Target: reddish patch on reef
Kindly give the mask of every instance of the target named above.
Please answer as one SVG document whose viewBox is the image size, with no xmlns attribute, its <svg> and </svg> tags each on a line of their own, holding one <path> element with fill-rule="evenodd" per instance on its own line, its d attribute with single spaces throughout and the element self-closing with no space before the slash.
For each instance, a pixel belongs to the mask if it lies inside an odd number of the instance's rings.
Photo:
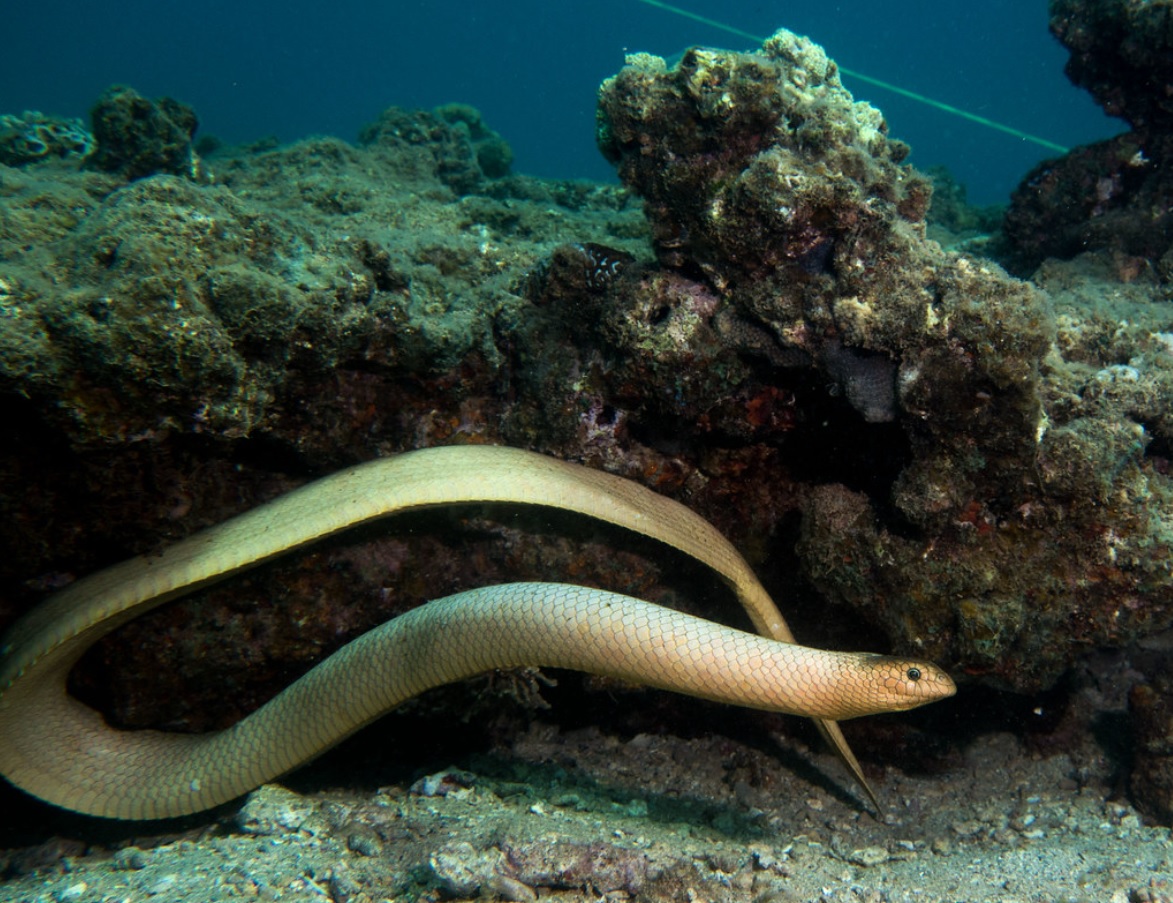
<svg viewBox="0 0 1173 903">
<path fill-rule="evenodd" d="M 976 499 L 971 501 L 960 511 L 956 521 L 960 525 L 966 525 L 975 528 L 979 536 L 985 536 L 994 530 L 994 524 L 990 516 L 986 514 L 983 504 Z"/>
<path fill-rule="evenodd" d="M 748 399 L 745 405 L 747 423 L 758 428 L 765 428 L 771 431 L 788 430 L 797 426 L 797 402 L 793 393 L 771 386 L 763 388 Z"/>
</svg>

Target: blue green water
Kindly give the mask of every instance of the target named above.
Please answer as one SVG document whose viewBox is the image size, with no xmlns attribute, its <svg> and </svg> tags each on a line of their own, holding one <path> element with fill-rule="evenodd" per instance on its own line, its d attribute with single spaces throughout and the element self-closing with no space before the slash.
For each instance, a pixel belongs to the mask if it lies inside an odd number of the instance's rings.
<svg viewBox="0 0 1173 903">
<path fill-rule="evenodd" d="M 517 171 L 557 177 L 613 178 L 594 145 L 594 97 L 599 82 L 622 65 L 625 52 L 644 50 L 668 56 L 693 43 L 746 49 L 748 40 L 637 0 L 503 0 L 499 3 L 340 0 L 334 2 L 209 0 L 196 4 L 135 0 L 81 4 L 73 0 L 14 1 L 4 10 L 4 51 L 0 55 L 0 113 L 36 109 L 57 115 L 84 116 L 103 87 L 125 82 L 147 96 L 171 95 L 194 106 L 202 121 L 201 131 L 234 144 L 272 135 L 283 141 L 325 132 L 353 140 L 359 128 L 386 106 L 427 107 L 454 101 L 472 103 L 514 147 Z M 714 0 L 679 0 L 677 6 L 751 34 L 766 35 L 781 26 L 810 36 L 843 66 L 1068 147 L 1123 130 L 1063 77 L 1066 52 L 1048 35 L 1046 0 L 941 0 L 719 3 Z M 886 112 L 893 135 L 912 144 L 917 166 L 945 164 L 968 186 L 971 199 L 985 204 L 1003 200 L 1030 166 L 1055 152 L 845 76 L 847 87 Z"/>
</svg>

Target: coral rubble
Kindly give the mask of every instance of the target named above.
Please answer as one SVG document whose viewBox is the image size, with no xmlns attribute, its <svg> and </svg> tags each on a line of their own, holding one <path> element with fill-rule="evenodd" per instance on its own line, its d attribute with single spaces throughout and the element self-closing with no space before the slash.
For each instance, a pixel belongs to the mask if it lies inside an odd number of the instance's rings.
<svg viewBox="0 0 1173 903">
<path fill-rule="evenodd" d="M 94 148 L 94 138 L 80 120 L 49 116 L 36 111 L 26 111 L 20 115 L 6 114 L 0 115 L 0 163 L 14 167 L 55 157 L 86 157 Z"/>
</svg>

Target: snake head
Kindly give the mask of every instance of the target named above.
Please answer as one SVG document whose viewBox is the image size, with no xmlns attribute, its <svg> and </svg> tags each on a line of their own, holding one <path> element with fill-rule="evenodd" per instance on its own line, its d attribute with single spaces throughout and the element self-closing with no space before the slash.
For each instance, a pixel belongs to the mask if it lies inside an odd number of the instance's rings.
<svg viewBox="0 0 1173 903">
<path fill-rule="evenodd" d="M 869 667 L 872 672 L 871 677 L 876 683 L 876 689 L 884 698 L 888 710 L 906 710 L 949 697 L 956 693 L 956 685 L 950 676 L 938 666 L 926 662 L 881 655 L 869 656 Z"/>
</svg>

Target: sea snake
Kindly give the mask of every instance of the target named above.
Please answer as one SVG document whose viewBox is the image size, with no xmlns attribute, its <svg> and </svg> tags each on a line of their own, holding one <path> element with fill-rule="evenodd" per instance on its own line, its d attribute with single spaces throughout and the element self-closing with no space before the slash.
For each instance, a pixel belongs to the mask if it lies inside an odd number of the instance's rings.
<svg viewBox="0 0 1173 903">
<path fill-rule="evenodd" d="M 420 450 L 359 465 L 313 482 L 154 554 L 123 562 L 69 585 L 19 620 L 0 641 L 0 771 L 11 783 L 50 803 L 86 814 L 119 819 L 168 818 L 212 808 L 302 765 L 403 701 L 428 688 L 496 668 L 527 665 L 571 668 L 623 678 L 700 697 L 813 717 L 875 803 L 875 799 L 834 720 L 913 707 L 953 694 L 953 681 L 933 664 L 862 653 L 829 652 L 798 646 L 773 602 L 736 549 L 708 522 L 682 505 L 626 479 L 519 449 L 464 446 Z M 558 583 L 501 584 L 431 601 L 358 637 L 230 729 L 201 735 L 117 731 L 65 690 L 69 670 L 99 638 L 147 610 L 252 566 L 351 527 L 406 510 L 465 502 L 503 502 L 554 507 L 590 516 L 653 537 L 709 565 L 731 586 L 763 638 L 615 593 Z"/>
</svg>

